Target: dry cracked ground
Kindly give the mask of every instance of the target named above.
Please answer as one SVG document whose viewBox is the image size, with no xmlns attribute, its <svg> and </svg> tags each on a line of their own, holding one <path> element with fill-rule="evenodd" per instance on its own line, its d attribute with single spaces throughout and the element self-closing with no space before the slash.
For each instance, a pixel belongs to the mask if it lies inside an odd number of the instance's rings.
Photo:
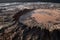
<svg viewBox="0 0 60 40">
<path fill-rule="evenodd" d="M 27 9 L 16 11 L 18 10 L 12 11 L 2 12 L 2 14 L 0 13 L 1 14 L 0 17 L 0 40 L 60 40 L 60 10 L 56 9 L 43 9 L 39 8 L 41 9 Z"/>
</svg>

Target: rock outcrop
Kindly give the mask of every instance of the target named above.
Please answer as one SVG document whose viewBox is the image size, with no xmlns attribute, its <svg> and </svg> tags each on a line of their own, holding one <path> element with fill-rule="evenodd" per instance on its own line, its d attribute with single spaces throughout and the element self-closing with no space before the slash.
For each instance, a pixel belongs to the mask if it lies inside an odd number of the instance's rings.
<svg viewBox="0 0 60 40">
<path fill-rule="evenodd" d="M 59 20 L 60 16 L 60 12 L 59 14 L 60 10 L 55 9 L 51 10 L 53 9 L 37 9 L 35 10 L 34 10 L 25 14 L 26 15 L 22 15 L 19 19 L 19 23 L 20 22 L 30 27 L 36 26 L 40 27 L 40 25 L 41 25 L 45 26 L 40 28 L 45 28 L 49 30 L 51 30 L 60 29 L 60 18 Z"/>
<path fill-rule="evenodd" d="M 0 30 L 0 40 L 60 40 L 60 18 L 59 20 L 60 16 L 60 10 L 56 9 L 51 10 L 53 9 L 23 9 L 25 10 L 21 10 L 18 12 L 14 12 L 14 17 L 13 15 L 11 16 L 7 16 L 9 17 L 13 20 L 7 22 L 3 20 L 4 22 L 3 23 L 7 24 L 3 26 Z M 9 19 L 8 17 L 7 19 Z"/>
</svg>

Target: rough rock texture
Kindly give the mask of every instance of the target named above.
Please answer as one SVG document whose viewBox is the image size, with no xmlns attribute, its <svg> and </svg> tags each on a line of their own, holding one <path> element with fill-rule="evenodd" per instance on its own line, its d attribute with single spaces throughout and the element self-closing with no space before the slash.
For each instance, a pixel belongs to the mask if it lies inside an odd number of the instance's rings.
<svg viewBox="0 0 60 40">
<path fill-rule="evenodd" d="M 42 24 L 44 26 L 41 28 L 45 28 L 49 30 L 50 31 L 56 29 L 60 29 L 60 10 L 54 9 L 37 9 L 35 10 L 34 10 L 25 14 L 26 15 L 22 15 L 19 19 L 19 23 L 20 22 L 30 27 L 36 26 L 41 27 Z"/>
<path fill-rule="evenodd" d="M 3 20 L 3 19 L 1 21 L 4 21 L 4 22 L 1 22 L 3 26 L 0 26 L 0 40 L 60 40 L 60 29 L 59 28 L 60 28 L 59 24 L 60 25 L 60 19 L 59 18 L 60 18 L 60 10 L 54 9 L 52 10 L 52 9 L 24 9 L 24 10 L 20 10 L 19 12 L 13 12 L 14 13 L 14 16 L 13 16 L 13 13 L 12 16 L 11 15 L 10 16 L 7 16 L 8 17 Z M 9 19 L 10 21 L 6 22 L 6 21 L 4 21 L 6 19 L 6 20 Z M 53 27 L 53 29 L 50 28 Z M 11 20 L 9 18 L 11 18 Z M 57 28 L 55 28 L 57 26 Z M 4 25 L 4 24 L 6 24 Z M 4 17 L 3 18 L 4 18 Z M 49 26 L 50 25 L 50 26 Z M 54 27 L 53 26 L 54 26 Z M 59 28 L 58 27 L 59 27 Z"/>
</svg>

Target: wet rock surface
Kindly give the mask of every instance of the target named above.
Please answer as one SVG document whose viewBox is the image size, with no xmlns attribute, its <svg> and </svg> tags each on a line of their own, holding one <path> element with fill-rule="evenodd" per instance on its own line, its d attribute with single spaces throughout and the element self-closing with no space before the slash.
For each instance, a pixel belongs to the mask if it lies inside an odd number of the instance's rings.
<svg viewBox="0 0 60 40">
<path fill-rule="evenodd" d="M 13 11 L 11 12 L 11 11 L 5 12 L 0 15 L 3 15 L 3 16 L 1 16 L 1 20 L 0 20 L 0 40 L 60 40 L 60 10 L 57 9 L 23 9 L 23 10 L 19 10 L 19 11 L 17 10 L 16 11 Z M 8 17 L 7 15 L 9 15 Z M 52 24 L 50 25 L 50 24 Z M 8 20 L 8 21 L 7 21 Z M 50 26 L 49 26 L 50 25 Z M 51 25 L 52 25 L 52 26 Z M 52 27 L 52 28 L 51 28 Z M 56 28 L 57 27 L 57 28 Z"/>
</svg>

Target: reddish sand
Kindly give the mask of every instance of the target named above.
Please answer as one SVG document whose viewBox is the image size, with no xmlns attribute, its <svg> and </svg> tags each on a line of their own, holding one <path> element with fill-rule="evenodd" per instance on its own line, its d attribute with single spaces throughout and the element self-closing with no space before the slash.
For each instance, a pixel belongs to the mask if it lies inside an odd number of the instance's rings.
<svg viewBox="0 0 60 40">
<path fill-rule="evenodd" d="M 34 24 L 30 21 L 32 20 L 28 18 L 31 18 L 29 17 L 34 18 L 35 21 L 40 24 L 41 22 L 45 27 L 45 28 L 49 29 L 54 26 L 54 28 L 56 24 L 57 26 L 59 24 L 60 26 L 60 10 L 54 9 L 38 9 L 31 11 L 31 12 L 26 14 L 22 16 L 20 22 L 24 22 L 23 23 L 30 26 Z M 36 25 L 35 23 L 34 25 Z M 31 16 L 28 16 L 29 15 Z M 23 20 L 22 21 L 22 19 L 23 19 Z M 49 25 L 50 25 L 50 26 L 49 27 Z M 60 27 L 59 26 L 59 28 L 60 28 Z"/>
<path fill-rule="evenodd" d="M 60 18 L 60 13 L 58 11 L 60 10 L 56 10 L 46 9 L 38 9 L 33 11 L 36 13 L 31 16 L 32 18 L 33 16 L 38 23 L 41 22 L 45 24 L 49 22 L 49 21 L 52 22 L 60 22 L 60 21 L 55 20 L 58 18 Z"/>
</svg>

